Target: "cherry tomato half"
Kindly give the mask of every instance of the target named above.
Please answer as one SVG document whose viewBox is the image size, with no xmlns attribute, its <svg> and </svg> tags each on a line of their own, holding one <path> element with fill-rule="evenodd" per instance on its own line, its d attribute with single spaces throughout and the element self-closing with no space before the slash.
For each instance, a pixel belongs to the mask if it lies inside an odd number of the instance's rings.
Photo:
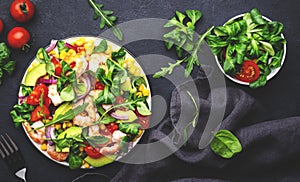
<svg viewBox="0 0 300 182">
<path fill-rule="evenodd" d="M 102 155 L 99 151 L 91 146 L 87 145 L 84 149 L 87 155 L 92 158 L 100 158 Z"/>
<path fill-rule="evenodd" d="M 0 19 L 0 35 L 3 30 L 4 26 L 2 19 Z"/>
<path fill-rule="evenodd" d="M 103 84 L 98 81 L 97 81 L 95 85 L 95 89 L 100 90 L 104 90 L 105 84 Z"/>
<path fill-rule="evenodd" d="M 27 44 L 30 39 L 30 35 L 28 31 L 25 28 L 21 27 L 16 27 L 12 29 L 11 29 L 8 34 L 7 36 L 8 44 L 9 44 L 11 48 L 18 49 L 23 49 L 25 48 Z"/>
<path fill-rule="evenodd" d="M 33 111 L 31 114 L 30 121 L 33 122 L 38 121 L 44 118 L 48 118 L 50 116 L 50 112 L 47 106 L 43 105 L 41 108 L 41 106 L 37 106 Z"/>
<path fill-rule="evenodd" d="M 258 66 L 255 62 L 255 60 L 251 60 L 253 61 L 244 61 L 240 70 L 235 76 L 235 78 L 241 81 L 248 82 L 248 83 L 256 81 L 259 78 L 260 74 L 260 70 Z"/>
<path fill-rule="evenodd" d="M 41 83 L 37 85 L 27 98 L 26 103 L 32 105 L 39 105 L 40 103 L 40 99 L 42 92 L 43 94 L 43 104 L 47 106 L 49 106 L 51 102 L 51 101 L 48 96 L 48 87 L 44 84 Z"/>
<path fill-rule="evenodd" d="M 111 134 L 115 131 L 118 130 L 118 125 L 116 123 L 112 122 L 108 124 L 107 123 L 106 127 Z"/>
<path fill-rule="evenodd" d="M 33 16 L 35 11 L 35 9 L 33 3 L 29 0 L 14 0 L 11 5 L 10 8 L 10 13 L 11 15 L 16 21 L 21 23 L 29 21 Z"/>
<path fill-rule="evenodd" d="M 60 62 L 54 57 L 51 59 L 52 64 L 53 63 L 55 67 L 55 73 L 53 73 L 57 76 L 61 76 L 62 68 L 62 66 Z"/>
</svg>

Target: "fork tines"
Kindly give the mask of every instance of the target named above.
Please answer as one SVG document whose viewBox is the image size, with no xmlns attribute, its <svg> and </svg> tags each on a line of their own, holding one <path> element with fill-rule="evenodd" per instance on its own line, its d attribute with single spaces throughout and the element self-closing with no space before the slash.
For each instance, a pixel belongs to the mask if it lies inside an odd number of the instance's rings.
<svg viewBox="0 0 300 182">
<path fill-rule="evenodd" d="M 2 134 L 1 132 L 0 137 L 0 155 L 3 160 L 7 163 L 8 167 L 11 171 L 15 173 L 17 171 L 25 167 L 25 162 L 23 157 L 19 149 L 15 143 L 9 136 L 8 134 Z"/>
<path fill-rule="evenodd" d="M 0 154 L 3 159 L 6 157 L 7 157 L 13 154 L 13 153 L 18 151 L 18 148 L 11 138 L 5 133 L 5 135 L 0 135 Z"/>
</svg>

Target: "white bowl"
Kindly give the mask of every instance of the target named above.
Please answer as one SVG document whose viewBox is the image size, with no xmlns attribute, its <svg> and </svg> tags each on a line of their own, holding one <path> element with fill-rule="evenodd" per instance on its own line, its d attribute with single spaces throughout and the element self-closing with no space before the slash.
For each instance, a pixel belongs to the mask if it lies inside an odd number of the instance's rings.
<svg viewBox="0 0 300 182">
<path fill-rule="evenodd" d="M 215 60 L 216 60 L 218 66 L 224 75 L 231 80 L 237 83 L 244 85 L 248 85 L 251 83 L 247 82 L 241 81 L 225 73 L 221 64 L 219 63 L 218 56 L 215 56 Z M 278 68 L 271 70 L 271 73 L 267 76 L 267 80 L 269 80 L 275 76 L 279 71 L 283 65 L 284 61 L 285 61 L 286 53 L 286 44 L 284 44 L 283 50 L 283 56 L 281 62 L 281 66 Z M 235 16 L 227 21 L 224 25 L 228 22 L 239 18 L 244 16 L 244 14 L 240 14 L 240 15 Z M 273 21 L 268 18 L 264 16 L 262 16 L 263 18 L 264 19 L 270 22 Z M 285 39 L 285 38 L 282 32 L 281 35 L 281 37 Z"/>
</svg>

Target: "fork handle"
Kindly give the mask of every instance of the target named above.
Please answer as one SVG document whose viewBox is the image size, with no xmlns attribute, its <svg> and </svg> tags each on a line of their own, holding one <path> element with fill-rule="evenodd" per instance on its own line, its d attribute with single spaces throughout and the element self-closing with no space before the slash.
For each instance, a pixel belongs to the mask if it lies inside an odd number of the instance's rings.
<svg viewBox="0 0 300 182">
<path fill-rule="evenodd" d="M 24 180 L 24 182 L 26 182 L 26 168 L 23 168 L 21 169 L 15 173 L 16 176 Z"/>
</svg>

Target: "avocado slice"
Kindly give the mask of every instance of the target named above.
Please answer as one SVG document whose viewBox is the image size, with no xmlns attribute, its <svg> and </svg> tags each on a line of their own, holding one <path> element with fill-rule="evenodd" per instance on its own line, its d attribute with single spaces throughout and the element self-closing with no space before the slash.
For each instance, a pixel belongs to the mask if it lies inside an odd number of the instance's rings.
<svg viewBox="0 0 300 182">
<path fill-rule="evenodd" d="M 92 158 L 88 156 L 84 159 L 84 160 L 92 166 L 95 167 L 101 167 L 108 164 L 113 162 L 116 158 L 116 155 L 110 155 L 106 156 L 101 156 L 100 158 L 94 159 L 96 158 Z"/>
<path fill-rule="evenodd" d="M 73 127 L 75 126 L 71 127 L 67 129 L 58 135 L 57 139 L 70 138 L 75 137 L 81 135 L 82 131 L 82 128 L 78 127 Z"/>
<path fill-rule="evenodd" d="M 40 77 L 45 75 L 47 74 L 46 69 L 46 64 L 39 64 L 26 74 L 25 81 L 24 85 L 25 84 L 27 86 L 35 86 L 37 81 Z"/>
<path fill-rule="evenodd" d="M 122 89 L 120 90 L 126 91 L 130 91 L 132 89 L 131 82 L 130 78 L 128 77 L 127 77 L 124 83 L 122 83 L 120 87 Z"/>
<path fill-rule="evenodd" d="M 120 110 L 116 110 L 115 113 L 117 115 L 122 116 L 126 115 L 124 116 L 128 116 L 128 119 L 126 120 L 122 120 L 119 122 L 132 122 L 136 120 L 137 119 L 138 119 L 136 115 L 132 110 L 124 111 Z"/>
</svg>

